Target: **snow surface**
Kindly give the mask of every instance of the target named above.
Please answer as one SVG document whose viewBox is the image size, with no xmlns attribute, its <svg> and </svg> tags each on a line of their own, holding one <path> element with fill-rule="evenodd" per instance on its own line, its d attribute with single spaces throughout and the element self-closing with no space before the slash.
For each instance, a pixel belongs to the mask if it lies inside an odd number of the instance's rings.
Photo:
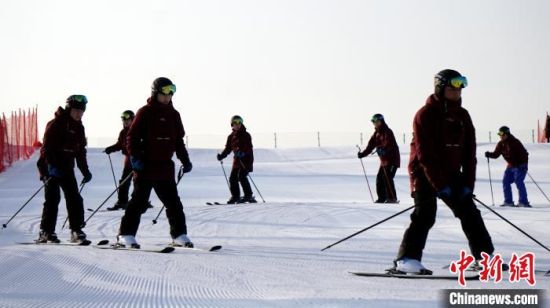
<svg viewBox="0 0 550 308">
<path fill-rule="evenodd" d="M 220 165 L 215 159 L 216 150 L 192 149 L 190 153 L 195 169 L 180 182 L 179 191 L 188 218 L 189 235 L 198 247 L 224 245 L 220 252 L 178 251 L 170 254 L 103 250 L 87 247 L 16 245 L 16 241 L 30 241 L 38 236 L 43 199 L 42 191 L 0 234 L 0 307 L 181 307 L 185 306 L 250 307 L 436 307 L 442 304 L 440 289 L 460 288 L 457 281 L 407 280 L 350 276 L 349 271 L 382 271 L 391 265 L 409 218 L 408 212 L 321 253 L 321 248 L 412 205 L 406 168 L 399 169 L 395 179 L 400 205 L 372 205 L 355 147 L 333 148 L 275 149 L 255 149 L 256 164 L 253 178 L 267 202 L 253 205 L 206 206 L 205 201 L 225 201 L 229 195 Z M 437 221 L 430 234 L 423 258 L 424 265 L 438 273 L 446 273 L 441 267 L 458 259 L 459 251 L 468 247 L 458 221 L 444 205 L 440 204 Z M 40 187 L 34 158 L 19 162 L 0 175 L 0 221 L 4 223 Z M 535 252 L 537 269 L 550 270 L 550 256 L 546 251 L 486 209 L 480 208 L 498 252 L 507 260 L 515 253 Z M 550 204 L 531 181 L 527 179 L 529 196 L 534 208 L 493 208 L 549 247 Z M 95 209 L 115 187 L 107 157 L 98 149 L 90 149 L 88 157 L 94 179 L 83 189 L 85 207 Z M 151 223 L 162 205 L 153 193 L 152 201 L 155 207 L 143 215 L 137 238 L 143 247 L 160 248 L 170 241 L 167 222 L 163 214 L 156 225 Z M 527 145 L 530 156 L 530 173 L 550 195 L 550 145 Z M 115 239 L 122 212 L 99 212 L 89 223 L 85 230 L 91 240 Z M 482 153 L 495 145 L 479 144 L 476 195 L 487 204 L 492 203 L 486 162 Z M 505 164 L 501 159 L 491 161 L 495 203 L 503 202 L 500 181 Z M 514 289 L 530 288 L 527 282 L 511 283 L 505 280 L 499 284 L 467 281 L 467 288 Z M 373 194 L 379 159 L 370 157 L 364 160 Z M 62 240 L 70 238 L 68 230 L 60 230 L 66 214 L 62 200 L 57 231 Z M 550 277 L 538 276 L 536 288 L 550 289 Z M 122 155 L 112 155 L 117 180 L 121 171 Z M 402 165 L 406 166 L 408 155 L 407 146 L 402 146 Z M 226 160 L 225 166 L 228 173 L 231 160 Z M 114 198 L 105 205 L 113 205 Z"/>
</svg>

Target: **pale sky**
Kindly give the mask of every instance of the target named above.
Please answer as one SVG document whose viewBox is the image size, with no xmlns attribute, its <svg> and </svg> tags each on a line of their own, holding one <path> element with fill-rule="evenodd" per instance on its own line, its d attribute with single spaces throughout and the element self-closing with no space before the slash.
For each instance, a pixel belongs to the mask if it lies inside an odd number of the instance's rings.
<svg viewBox="0 0 550 308">
<path fill-rule="evenodd" d="M 40 134 L 55 110 L 71 94 L 85 94 L 90 101 L 83 120 L 89 138 L 110 137 L 115 138 L 121 128 L 120 113 L 126 109 L 138 110 L 149 96 L 151 82 L 160 75 L 170 78 L 178 87 L 173 103 L 181 113 L 188 135 L 229 134 L 229 118 L 240 113 L 250 130 L 257 133 L 326 131 L 331 132 L 372 132 L 371 116 L 375 113 L 383 113 L 394 132 L 410 131 L 413 116 L 433 91 L 433 74 L 445 68 L 454 68 L 469 78 L 469 86 L 463 92 L 463 104 L 470 112 L 478 130 L 495 130 L 502 125 L 509 125 L 513 130 L 532 129 L 550 108 L 550 0 L 505 1 L 500 0 L 342 1 L 299 0 L 249 1 L 143 1 L 12 0 L 0 2 L 0 35 L 2 42 L 0 53 L 0 113 L 38 105 Z"/>
</svg>

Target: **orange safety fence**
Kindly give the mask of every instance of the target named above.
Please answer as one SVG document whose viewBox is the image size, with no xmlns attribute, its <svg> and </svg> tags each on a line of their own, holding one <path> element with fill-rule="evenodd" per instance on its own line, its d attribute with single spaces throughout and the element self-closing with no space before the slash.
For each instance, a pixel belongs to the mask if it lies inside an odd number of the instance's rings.
<svg viewBox="0 0 550 308">
<path fill-rule="evenodd" d="M 6 118 L 4 113 L 0 119 L 0 172 L 2 172 L 14 162 L 23 159 L 28 159 L 40 145 L 38 137 L 37 107 L 27 110 L 20 110 L 11 113 L 11 117 Z"/>
</svg>

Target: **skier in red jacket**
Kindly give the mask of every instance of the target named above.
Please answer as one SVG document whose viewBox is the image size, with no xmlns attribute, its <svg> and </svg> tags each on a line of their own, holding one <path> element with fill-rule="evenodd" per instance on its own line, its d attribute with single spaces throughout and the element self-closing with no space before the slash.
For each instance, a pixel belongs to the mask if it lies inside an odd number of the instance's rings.
<svg viewBox="0 0 550 308">
<path fill-rule="evenodd" d="M 362 158 L 370 155 L 373 150 L 376 150 L 381 162 L 376 181 L 376 189 L 378 198 L 374 203 L 398 203 L 394 182 L 394 177 L 398 168 L 400 167 L 400 155 L 398 146 L 392 130 L 388 127 L 382 114 L 375 114 L 371 120 L 375 127 L 375 131 L 369 141 L 367 146 L 364 151 L 358 153 L 358 158 Z"/>
<path fill-rule="evenodd" d="M 128 203 L 125 213 L 121 220 L 117 244 L 126 247 L 140 248 L 135 238 L 139 226 L 141 215 L 147 210 L 150 193 L 153 188 L 166 208 L 166 214 L 170 227 L 170 234 L 175 246 L 193 247 L 193 244 L 187 235 L 187 226 L 182 204 L 178 194 L 175 178 L 175 167 L 172 157 L 175 153 L 177 158 L 181 161 L 184 173 L 190 172 L 192 168 L 188 153 L 183 140 L 185 133 L 179 112 L 173 106 L 172 98 L 176 90 L 176 86 L 168 78 L 160 77 L 153 82 L 151 96 L 144 107 L 140 108 L 128 132 L 127 141 L 127 148 L 134 173 L 134 188 L 131 199 Z"/>
<path fill-rule="evenodd" d="M 229 179 L 231 195 L 232 195 L 227 202 L 228 204 L 237 203 L 256 203 L 250 184 L 247 177 L 249 173 L 253 171 L 253 160 L 254 162 L 253 148 L 251 136 L 247 131 L 243 123 L 243 119 L 238 115 L 234 115 L 231 120 L 232 133 L 227 138 L 226 144 L 224 149 L 221 153 L 217 154 L 217 159 L 220 161 L 229 155 L 229 153 L 233 152 L 234 156 L 232 168 Z M 244 197 L 240 198 L 240 191 L 239 182 L 243 189 Z"/>
<path fill-rule="evenodd" d="M 409 228 L 405 232 L 392 271 L 409 273 L 432 274 L 421 264 L 422 254 L 429 231 L 436 221 L 437 198 L 441 199 L 453 212 L 456 217 L 460 219 L 462 228 L 467 238 L 471 252 L 476 260 L 482 260 L 481 253 L 493 254 L 494 249 L 493 244 L 480 213 L 473 201 L 473 194 L 477 161 L 476 152 L 475 130 L 469 114 L 462 106 L 461 90 L 468 85 L 466 78 L 456 71 L 447 69 L 435 75 L 435 92 L 428 97 L 425 105 L 416 114 L 413 121 L 414 138 L 410 156 L 409 171 L 413 188 L 412 194 L 415 204 Z"/>
<path fill-rule="evenodd" d="M 67 98 L 65 109 L 59 107 L 55 114 L 55 118 L 48 123 L 45 130 L 41 155 L 37 163 L 41 180 L 46 181 L 45 192 L 45 199 L 40 227 L 39 237 L 36 241 L 40 243 L 52 242 L 59 243 L 55 230 L 60 200 L 60 191 L 63 190 L 65 198 L 71 232 L 71 242 L 79 243 L 86 240 L 86 234 L 81 230 L 84 226 L 84 209 L 83 200 L 80 194 L 74 172 L 75 162 L 83 176 L 82 185 L 93 179 L 88 166 L 86 155 L 86 139 L 84 127 L 81 120 L 86 108 L 87 98 L 83 95 L 72 95 Z"/>
<path fill-rule="evenodd" d="M 123 128 L 120 132 L 116 143 L 105 148 L 104 153 L 109 154 L 114 152 L 121 151 L 124 156 L 124 163 L 122 175 L 119 181 L 118 196 L 117 202 L 111 207 L 107 208 L 108 211 L 122 210 L 126 209 L 128 201 L 129 188 L 131 184 L 131 179 L 126 178 L 132 173 L 132 169 L 129 155 L 127 149 L 127 135 L 130 127 L 135 117 L 134 111 L 127 110 L 122 113 L 121 117 Z M 149 201 L 148 209 L 153 207 Z"/>
<path fill-rule="evenodd" d="M 504 173 L 503 180 L 504 203 L 500 206 L 515 206 L 514 203 L 512 193 L 511 184 L 515 183 L 518 190 L 519 200 L 518 207 L 531 207 L 527 197 L 527 192 L 524 181 L 528 170 L 528 153 L 520 141 L 510 133 L 510 129 L 506 126 L 502 126 L 499 130 L 498 133 L 501 139 L 493 152 L 485 151 L 485 157 L 495 159 L 502 155 L 508 164 Z"/>
</svg>

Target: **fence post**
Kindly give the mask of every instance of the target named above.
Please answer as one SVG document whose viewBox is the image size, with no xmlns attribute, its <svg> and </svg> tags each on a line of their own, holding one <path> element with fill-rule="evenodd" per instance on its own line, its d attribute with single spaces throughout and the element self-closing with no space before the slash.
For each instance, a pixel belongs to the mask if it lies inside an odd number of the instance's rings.
<svg viewBox="0 0 550 308">
<path fill-rule="evenodd" d="M 360 132 L 360 144 L 363 145 L 363 134 L 364 133 Z"/>
<path fill-rule="evenodd" d="M 317 132 L 317 135 L 318 147 L 321 147 L 320 134 L 320 132 Z"/>
<path fill-rule="evenodd" d="M 185 141 L 186 144 L 187 149 L 189 146 L 189 137 L 190 136 L 186 135 L 186 143 Z"/>
<path fill-rule="evenodd" d="M 403 144 L 406 144 L 406 135 L 407 134 L 403 133 Z"/>
<path fill-rule="evenodd" d="M 491 131 L 489 131 L 489 143 L 492 143 L 492 138 Z"/>
<path fill-rule="evenodd" d="M 532 133 L 532 143 L 535 143 L 535 131 L 533 128 Z"/>
<path fill-rule="evenodd" d="M 277 149 L 277 134 L 278 133 L 274 132 L 274 148 Z"/>
</svg>

